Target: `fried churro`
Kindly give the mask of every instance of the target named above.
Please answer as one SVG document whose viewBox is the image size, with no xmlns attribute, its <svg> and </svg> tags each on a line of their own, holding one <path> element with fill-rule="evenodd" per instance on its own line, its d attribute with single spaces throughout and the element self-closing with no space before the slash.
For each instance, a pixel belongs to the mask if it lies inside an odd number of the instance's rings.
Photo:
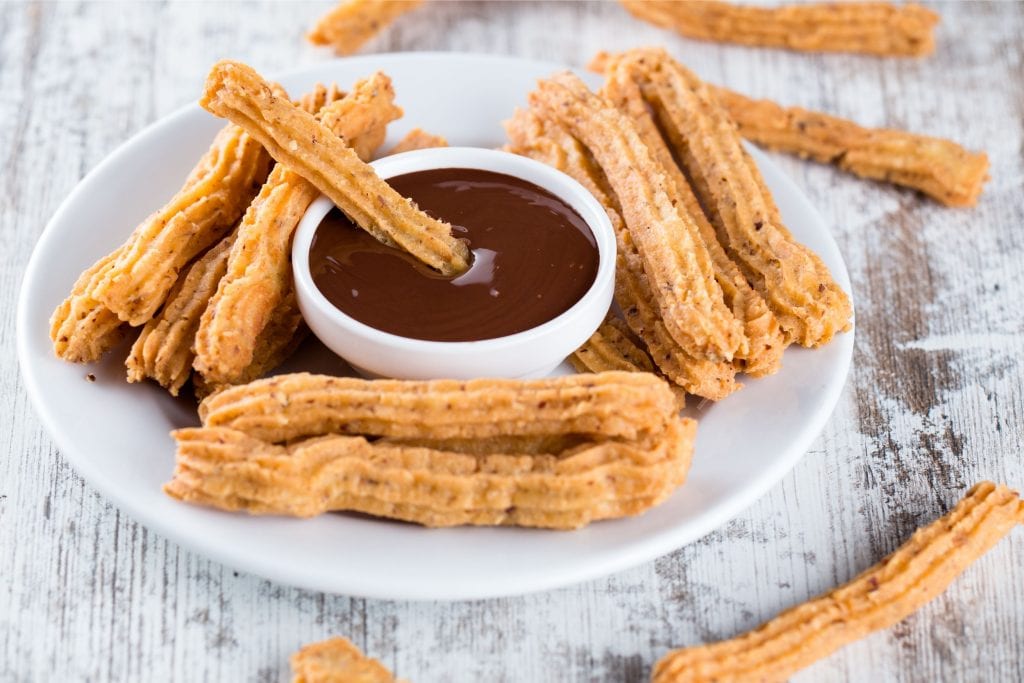
<svg viewBox="0 0 1024 683">
<path fill-rule="evenodd" d="M 366 380 L 299 373 L 268 378 L 224 390 L 205 399 L 198 409 L 205 427 L 230 427 L 271 443 L 327 434 L 354 434 L 416 438 L 476 438 L 517 435 L 579 434 L 632 438 L 644 432 L 658 429 L 675 410 L 674 397 L 664 382 L 651 374 L 613 372 L 594 375 L 577 375 L 525 381 L 500 379 L 411 381 L 395 380 Z"/>
<path fill-rule="evenodd" d="M 347 639 L 340 637 L 336 637 L 307 645 L 291 656 L 290 662 L 294 676 L 292 683 L 399 683 L 387 669 L 377 660 L 367 657 Z"/>
<path fill-rule="evenodd" d="M 1024 520 L 1024 505 L 1015 491 L 985 481 L 972 488 L 961 502 L 948 514 L 918 531 L 898 550 L 845 585 L 811 601 L 789 610 L 751 632 L 728 641 L 670 652 L 656 664 L 652 678 L 655 683 L 741 680 L 784 681 L 797 671 L 871 632 L 892 626 L 940 594 L 964 570 Z"/>
<path fill-rule="evenodd" d="M 692 217 L 672 204 L 666 174 L 656 163 L 636 132 L 634 124 L 615 108 L 587 89 L 578 77 L 566 71 L 540 82 L 538 89 L 530 94 L 530 105 L 539 115 L 559 122 L 587 147 L 599 163 L 619 201 L 626 227 L 640 256 L 664 323 L 674 339 L 694 356 L 730 361 L 745 342 L 741 325 L 724 303 L 722 292 L 715 278 L 710 257 Z"/>
<path fill-rule="evenodd" d="M 343 56 L 355 53 L 368 41 L 401 16 L 418 7 L 423 0 L 345 0 L 321 18 L 307 35 L 307 39 L 315 45 L 332 47 L 336 54 Z"/>
<path fill-rule="evenodd" d="M 248 209 L 238 229 L 238 238 L 230 253 L 226 271 L 202 317 L 195 343 L 195 368 L 213 385 L 234 384 L 253 379 L 251 371 L 258 343 L 276 328 L 283 340 L 268 339 L 267 343 L 280 345 L 293 338 L 295 328 L 281 323 L 294 319 L 298 312 L 294 299 L 290 247 L 295 229 L 308 208 L 320 193 L 316 187 L 283 165 L 277 165 Z M 350 94 L 335 102 L 336 90 L 319 102 L 322 107 L 320 118 L 336 135 L 350 141 L 362 158 L 369 158 L 383 139 L 387 124 L 401 115 L 401 110 L 393 104 L 394 92 L 390 79 L 381 72 L 357 83 Z"/>
<path fill-rule="evenodd" d="M 765 300 L 789 339 L 809 348 L 827 343 L 835 334 L 849 328 L 852 311 L 848 296 L 835 282 L 824 263 L 811 251 L 794 240 L 785 226 L 757 168 L 743 148 L 737 130 L 707 85 L 660 49 L 643 49 L 627 52 L 617 58 L 641 81 L 645 99 L 651 104 L 685 174 L 717 232 L 720 242 L 751 284 Z"/>
<path fill-rule="evenodd" d="M 403 138 L 383 155 L 388 156 L 409 151 L 441 147 L 448 147 L 448 142 L 445 137 L 429 133 L 419 128 L 415 128 L 406 134 Z"/>
<path fill-rule="evenodd" d="M 755 100 L 724 88 L 714 88 L 716 97 L 739 127 L 741 136 L 767 148 L 790 153 L 822 163 L 829 163 L 858 176 L 913 188 L 948 206 L 971 206 L 975 204 L 988 177 L 989 161 L 986 153 L 969 151 L 949 140 L 882 128 L 865 128 L 849 120 L 797 107 L 784 107 L 767 100 Z"/>
<path fill-rule="evenodd" d="M 368 441 L 362 436 L 324 436 L 277 447 L 233 429 L 208 427 L 179 430 L 172 434 L 178 443 L 177 462 L 173 479 L 164 488 L 170 496 L 189 502 L 257 514 L 280 514 L 307 517 L 330 511 L 354 511 L 432 526 L 477 525 L 512 525 L 558 529 L 574 529 L 600 519 L 636 515 L 666 499 L 682 482 L 689 467 L 696 424 L 693 420 L 671 419 L 656 433 L 635 441 L 588 442 L 555 456 L 508 454 L 479 456 Z"/>
<path fill-rule="evenodd" d="M 842 2 L 783 5 L 770 8 L 739 5 L 713 0 L 620 0 L 621 4 L 635 17 L 693 39 L 805 51 L 864 53 L 879 56 L 925 56 L 934 51 L 933 29 L 940 19 L 937 14 L 915 3 L 896 5 L 886 2 Z"/>
<path fill-rule="evenodd" d="M 722 290 L 724 300 L 737 319 L 741 321 L 747 342 L 746 347 L 736 355 L 737 368 L 755 377 L 773 374 L 781 367 L 782 355 L 787 344 L 778 322 L 761 296 L 749 284 L 719 242 L 714 228 L 705 215 L 689 183 L 677 165 L 650 112 L 639 85 L 628 68 L 611 68 L 606 74 L 606 82 L 601 92 L 604 97 L 617 106 L 633 120 L 640 138 L 648 147 L 656 161 L 664 168 L 669 178 L 670 196 L 673 202 L 690 214 L 696 224 L 713 263 L 715 277 Z"/>
<path fill-rule="evenodd" d="M 449 275 L 465 270 L 468 265 L 469 255 L 467 246 L 452 235 L 450 225 L 430 217 L 396 192 L 327 127 L 308 114 L 272 93 L 268 85 L 252 68 L 237 62 L 221 61 L 211 69 L 200 104 L 216 115 L 228 118 L 254 135 L 278 162 L 309 181 L 323 192 L 357 224 L 383 242 L 400 247 L 436 270 Z"/>
<path fill-rule="evenodd" d="M 74 285 L 70 294 L 54 311 L 50 319 L 50 334 L 55 354 L 60 358 L 70 362 L 87 363 L 96 361 L 125 337 L 126 327 L 117 315 L 93 296 L 97 284 L 114 265 L 123 250 L 119 249 L 102 258 L 81 274 Z"/>
<path fill-rule="evenodd" d="M 675 341 L 662 321 L 649 280 L 644 272 L 642 262 L 622 219 L 620 204 L 602 171 L 588 150 L 566 130 L 554 121 L 541 119 L 535 112 L 519 110 L 506 125 L 511 151 L 539 160 L 563 171 L 585 186 L 604 207 L 616 233 L 618 246 L 617 253 L 615 299 L 622 310 L 630 330 L 640 338 L 657 367 L 669 380 L 689 393 L 714 400 L 723 398 L 739 388 L 735 380 L 736 371 L 732 363 L 705 359 L 692 355 Z"/>
</svg>

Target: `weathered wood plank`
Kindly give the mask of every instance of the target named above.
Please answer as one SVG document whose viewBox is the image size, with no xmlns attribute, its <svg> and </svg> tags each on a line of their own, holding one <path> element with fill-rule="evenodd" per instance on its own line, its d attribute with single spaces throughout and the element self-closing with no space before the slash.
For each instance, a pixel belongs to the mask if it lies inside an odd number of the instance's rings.
<svg viewBox="0 0 1024 683">
<path fill-rule="evenodd" d="M 339 632 L 415 681 L 643 680 L 655 659 L 673 646 L 728 637 L 848 578 L 897 546 L 918 525 L 942 513 L 975 479 L 992 478 L 1023 485 L 1024 289 L 1024 77 L 1024 5 L 1017 3 L 944 3 L 937 55 L 918 62 L 836 55 L 816 56 L 694 43 L 633 21 L 614 3 L 434 2 L 373 41 L 366 50 L 456 50 L 508 53 L 581 66 L 596 50 L 664 43 L 706 77 L 746 92 L 835 112 L 869 124 L 891 124 L 953 137 L 992 155 L 993 180 L 976 210 L 946 210 L 901 190 L 856 180 L 833 170 L 777 156 L 832 225 L 852 274 L 859 327 L 854 372 L 830 425 L 798 467 L 752 508 L 717 532 L 664 558 L 616 576 L 538 596 L 457 604 L 423 604 L 361 600 L 297 590 L 235 572 L 179 548 L 127 519 L 81 481 L 56 452 L 27 402 L 14 357 L 14 303 L 25 263 L 43 224 L 79 179 L 125 138 L 195 96 L 210 62 L 229 55 L 271 71 L 327 57 L 300 40 L 310 21 L 329 4 L 323 3 L 124 3 L 0 4 L 0 358 L 0 446 L 0 680 L 283 680 L 289 653 L 304 642 Z M 799 676 L 800 680 L 1023 680 L 1024 670 L 1024 538 L 1019 532 L 976 565 L 941 599 L 896 628 L 856 644 Z"/>
</svg>

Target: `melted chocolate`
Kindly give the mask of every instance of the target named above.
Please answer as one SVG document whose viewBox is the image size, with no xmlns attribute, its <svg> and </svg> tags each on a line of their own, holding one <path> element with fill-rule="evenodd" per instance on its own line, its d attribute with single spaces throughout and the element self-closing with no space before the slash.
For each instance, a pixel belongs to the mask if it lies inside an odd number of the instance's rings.
<svg viewBox="0 0 1024 683">
<path fill-rule="evenodd" d="M 330 302 L 348 315 L 376 329 L 406 337 L 440 341 L 466 341 L 496 338 L 530 329 L 563 313 L 581 298 L 594 282 L 598 266 L 598 253 L 593 234 L 582 218 L 568 205 L 541 187 L 507 175 L 472 169 L 451 168 L 410 173 L 388 179 L 388 183 L 430 215 L 453 224 L 453 234 L 469 243 L 474 258 L 470 270 L 453 278 L 440 275 L 403 251 L 383 244 L 353 224 L 335 208 L 318 227 L 310 251 L 310 267 L 315 284 Z"/>
</svg>

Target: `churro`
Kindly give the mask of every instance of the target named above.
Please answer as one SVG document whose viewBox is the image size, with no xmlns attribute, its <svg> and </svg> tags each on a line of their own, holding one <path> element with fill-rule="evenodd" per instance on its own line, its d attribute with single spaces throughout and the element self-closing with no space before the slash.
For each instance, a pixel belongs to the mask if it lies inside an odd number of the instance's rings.
<svg viewBox="0 0 1024 683">
<path fill-rule="evenodd" d="M 294 676 L 292 683 L 398 683 L 389 670 L 377 660 L 367 657 L 347 639 L 340 637 L 336 637 L 306 645 L 291 656 L 290 662 Z"/>
<path fill-rule="evenodd" d="M 550 120 L 542 120 L 535 112 L 520 110 L 505 124 L 510 141 L 508 149 L 551 165 L 566 173 L 586 187 L 603 206 L 616 233 L 618 245 L 616 271 L 615 299 L 621 309 L 630 330 L 640 338 L 660 372 L 676 385 L 689 393 L 714 400 L 723 398 L 739 388 L 735 380 L 736 370 L 732 363 L 695 357 L 674 340 L 663 323 L 641 260 L 622 219 L 620 205 L 601 169 L 586 148 L 558 124 Z"/>
<path fill-rule="evenodd" d="M 217 385 L 240 383 L 254 378 L 247 370 L 253 363 L 258 343 L 268 335 L 275 320 L 291 320 L 297 312 L 297 304 L 286 305 L 289 299 L 294 299 L 290 247 L 294 230 L 310 205 L 320 193 L 316 187 L 283 165 L 277 165 L 246 213 L 238 229 L 238 238 L 230 253 L 226 271 L 204 313 L 195 340 L 195 366 L 207 382 Z M 401 110 L 393 105 L 394 93 L 390 79 L 381 72 L 355 85 L 350 94 L 335 102 L 336 89 L 311 105 L 321 104 L 320 118 L 335 134 L 351 142 L 362 158 L 369 158 L 383 139 L 387 124 L 401 115 Z M 288 341 L 296 329 L 278 325 L 277 329 Z"/>
<path fill-rule="evenodd" d="M 989 161 L 985 152 L 972 152 L 949 140 L 882 128 L 865 128 L 849 120 L 797 107 L 783 107 L 768 100 L 755 100 L 724 88 L 714 88 L 716 97 L 739 127 L 741 136 L 767 148 L 790 153 L 822 163 L 829 163 L 861 177 L 893 183 L 915 189 L 948 206 L 971 206 L 975 204 L 988 177 Z"/>
<path fill-rule="evenodd" d="M 97 284 L 118 259 L 123 250 L 119 249 L 102 258 L 81 274 L 74 285 L 70 294 L 54 311 L 50 319 L 50 334 L 55 354 L 62 359 L 70 362 L 87 363 L 96 361 L 125 337 L 126 327 L 117 315 L 94 297 L 93 293 Z"/>
<path fill-rule="evenodd" d="M 420 128 L 415 128 L 406 134 L 403 138 L 383 155 L 388 156 L 404 152 L 416 150 L 449 146 L 445 137 L 429 133 Z"/>
<path fill-rule="evenodd" d="M 752 376 L 758 377 L 773 374 L 781 367 L 782 355 L 787 344 L 778 321 L 768 308 L 766 302 L 748 283 L 736 265 L 726 253 L 687 180 L 677 165 L 650 112 L 639 85 L 628 68 L 612 68 L 606 74 L 606 82 L 600 93 L 634 121 L 638 133 L 656 160 L 665 170 L 669 178 L 670 198 L 692 216 L 712 260 L 716 279 L 722 290 L 724 300 L 738 320 L 742 322 L 747 344 L 736 356 L 737 368 Z"/>
<path fill-rule="evenodd" d="M 368 380 L 297 373 L 262 379 L 246 385 L 228 388 L 205 399 L 198 409 L 205 427 L 230 427 L 271 443 L 327 434 L 356 434 L 416 438 L 480 438 L 505 435 L 581 434 L 612 437 L 636 438 L 638 434 L 660 428 L 675 408 L 673 395 L 663 381 L 649 374 L 612 372 L 595 375 L 576 375 L 524 381 L 499 379 L 410 381 L 398 380 Z"/>
<path fill-rule="evenodd" d="M 713 0 L 620 0 L 621 4 L 635 17 L 693 39 L 805 51 L 864 53 L 879 56 L 925 56 L 934 51 L 933 29 L 939 20 L 938 15 L 916 3 L 897 5 L 886 2 L 842 2 L 783 5 L 769 8 L 734 4 Z"/>
<path fill-rule="evenodd" d="M 783 681 L 801 669 L 869 633 L 892 626 L 940 594 L 964 570 L 1024 520 L 1024 505 L 1015 491 L 985 481 L 973 487 L 950 513 L 918 531 L 898 550 L 845 585 L 811 601 L 789 610 L 751 632 L 728 641 L 673 651 L 657 662 L 652 678 L 655 683 L 740 680 Z"/>
<path fill-rule="evenodd" d="M 794 240 L 785 226 L 757 168 L 743 148 L 737 130 L 707 85 L 660 49 L 633 50 L 618 57 L 641 83 L 645 98 L 651 104 L 685 174 L 715 228 L 723 246 L 751 284 L 761 294 L 789 339 L 809 348 L 827 343 L 835 334 L 849 328 L 852 311 L 850 301 L 817 255 Z"/>
<path fill-rule="evenodd" d="M 345 56 L 357 52 L 362 46 L 399 17 L 418 7 L 423 0 L 345 0 L 321 18 L 307 35 L 309 42 L 322 46 L 331 46 L 337 55 Z"/>
<path fill-rule="evenodd" d="M 693 420 L 671 419 L 657 432 L 638 440 L 589 442 L 556 456 L 507 454 L 479 456 L 368 441 L 362 436 L 324 436 L 277 447 L 233 429 L 204 427 L 179 430 L 172 434 L 178 443 L 176 470 L 165 491 L 174 498 L 223 509 L 307 517 L 330 511 L 354 511 L 432 526 L 477 525 L 512 525 L 559 529 L 575 529 L 596 520 L 635 515 L 665 500 L 682 482 L 689 467 L 696 424 Z"/>
<path fill-rule="evenodd" d="M 351 220 L 383 242 L 401 247 L 428 265 L 445 274 L 461 273 L 468 265 L 469 255 L 467 246 L 452 235 L 450 225 L 430 217 L 393 189 L 362 161 L 354 151 L 312 116 L 272 93 L 268 85 L 252 68 L 237 62 L 221 61 L 211 69 L 200 105 L 217 115 L 228 118 L 254 135 L 277 161 L 311 182 L 338 205 Z"/>
<path fill-rule="evenodd" d="M 567 71 L 542 81 L 530 97 L 530 105 L 539 115 L 559 122 L 587 147 L 599 163 L 619 201 L 626 227 L 638 252 L 666 327 L 677 342 L 695 356 L 730 361 L 745 342 L 742 326 L 725 304 L 720 286 L 715 279 L 711 259 L 691 216 L 673 205 L 669 196 L 668 179 L 637 134 L 633 123 L 615 108 L 587 89 L 579 78 Z"/>
</svg>

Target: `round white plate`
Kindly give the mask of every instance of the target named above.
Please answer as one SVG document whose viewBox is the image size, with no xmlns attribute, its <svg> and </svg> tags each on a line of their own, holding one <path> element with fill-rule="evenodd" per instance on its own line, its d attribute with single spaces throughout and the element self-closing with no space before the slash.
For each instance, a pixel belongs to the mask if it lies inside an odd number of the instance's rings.
<svg viewBox="0 0 1024 683">
<path fill-rule="evenodd" d="M 169 430 L 196 423 L 194 405 L 171 398 L 156 386 L 126 384 L 122 349 L 95 366 L 70 365 L 53 357 L 47 320 L 81 271 L 124 240 L 133 227 L 174 193 L 223 123 L 191 104 L 150 126 L 111 154 L 76 187 L 46 227 L 30 260 L 19 298 L 18 351 L 27 389 L 45 425 L 62 452 L 89 483 L 142 524 L 187 547 L 233 567 L 285 583 L 317 590 L 386 599 L 477 599 L 549 589 L 605 575 L 656 558 L 706 534 L 745 509 L 794 466 L 825 424 L 839 397 L 852 357 L 853 334 L 847 332 L 820 350 L 789 349 L 777 376 L 745 383 L 744 389 L 723 402 L 692 411 L 701 419 L 695 457 L 687 483 L 664 504 L 637 518 L 596 523 L 580 531 L 562 532 L 508 528 L 436 529 L 334 513 L 307 520 L 232 514 L 176 503 L 160 491 L 173 469 L 174 449 Z M 391 127 L 388 145 L 416 126 L 447 137 L 452 144 L 496 146 L 504 141 L 501 122 L 525 101 L 536 80 L 560 69 L 559 65 L 492 56 L 426 53 L 369 56 L 326 62 L 293 71 L 278 79 L 293 95 L 319 82 L 337 81 L 343 87 L 379 68 L 392 76 L 405 117 Z M 820 255 L 842 287 L 850 291 L 847 270 L 821 216 L 792 182 L 758 151 L 752 150 L 794 236 Z M 344 364 L 310 345 L 290 368 L 310 365 L 345 373 Z M 594 75 L 582 74 L 596 87 Z"/>
</svg>

